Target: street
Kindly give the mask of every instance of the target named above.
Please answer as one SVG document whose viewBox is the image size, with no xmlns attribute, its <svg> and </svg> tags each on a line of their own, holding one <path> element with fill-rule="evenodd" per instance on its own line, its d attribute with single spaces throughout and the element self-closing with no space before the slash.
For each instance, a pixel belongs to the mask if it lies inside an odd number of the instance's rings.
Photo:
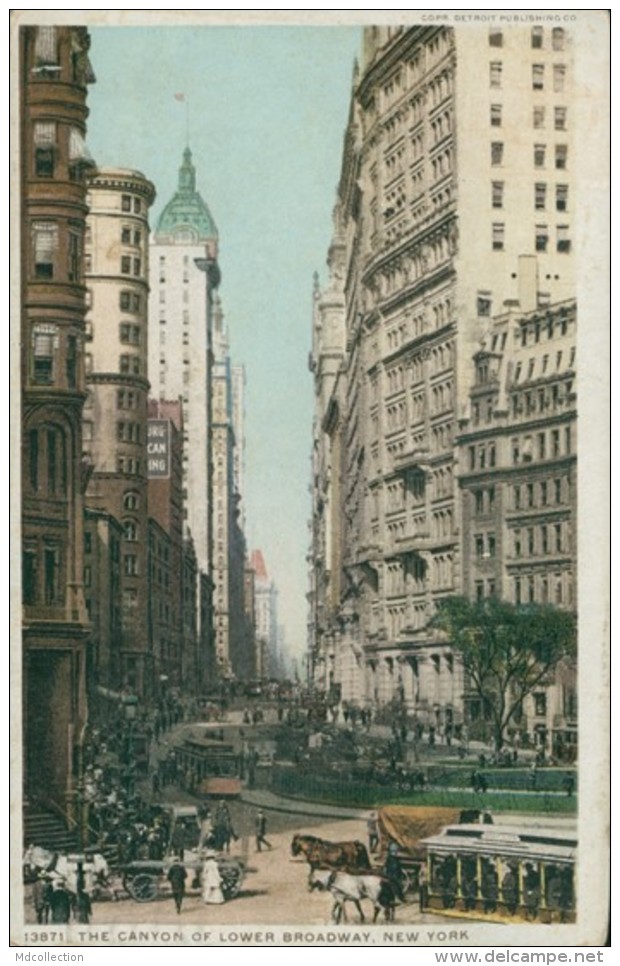
<svg viewBox="0 0 620 966">
<path fill-rule="evenodd" d="M 250 923 L 269 925 L 325 925 L 331 922 L 332 901 L 330 894 L 308 890 L 308 867 L 304 859 L 292 857 L 290 848 L 292 836 L 296 831 L 308 832 L 332 841 L 357 839 L 366 842 L 365 822 L 356 820 L 314 822 L 304 816 L 275 812 L 267 813 L 267 838 L 273 849 L 256 853 L 253 833 L 255 809 L 241 802 L 235 802 L 230 805 L 234 828 L 240 839 L 231 846 L 231 856 L 240 858 L 247 863 L 247 874 L 238 897 L 222 905 L 204 905 L 198 890 L 190 890 L 184 900 L 181 913 L 177 916 L 167 882 L 161 880 L 161 898 L 149 903 L 138 903 L 125 894 L 116 902 L 108 900 L 94 902 L 91 925 L 110 924 L 152 923 L 177 925 L 210 924 L 224 925 Z M 445 917 L 419 912 L 417 896 L 412 896 L 406 904 L 397 906 L 395 920 L 397 924 L 447 922 Z M 36 922 L 32 906 L 26 899 L 26 922 Z M 347 910 L 349 924 L 353 925 L 358 919 L 356 911 L 352 907 Z M 372 920 L 372 911 L 369 902 L 363 902 L 366 920 Z"/>
</svg>

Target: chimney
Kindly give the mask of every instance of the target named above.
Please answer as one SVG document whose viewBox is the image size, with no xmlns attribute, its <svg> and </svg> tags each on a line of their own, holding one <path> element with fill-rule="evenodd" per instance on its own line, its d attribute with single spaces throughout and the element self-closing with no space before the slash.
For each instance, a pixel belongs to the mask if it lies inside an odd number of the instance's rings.
<svg viewBox="0 0 620 966">
<path fill-rule="evenodd" d="M 523 255 L 518 257 L 518 292 L 521 312 L 529 312 L 537 309 L 538 283 L 538 264 L 536 255 Z"/>
</svg>

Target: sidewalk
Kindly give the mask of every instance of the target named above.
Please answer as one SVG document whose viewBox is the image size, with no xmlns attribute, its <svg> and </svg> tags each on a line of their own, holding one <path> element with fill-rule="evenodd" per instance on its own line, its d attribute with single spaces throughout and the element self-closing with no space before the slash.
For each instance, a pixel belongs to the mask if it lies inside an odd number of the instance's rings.
<svg viewBox="0 0 620 966">
<path fill-rule="evenodd" d="M 310 802 L 279 796 L 272 792 L 266 790 L 244 788 L 241 793 L 241 801 L 252 806 L 286 813 L 333 819 L 354 819 L 365 820 L 372 809 L 365 809 Z"/>
</svg>

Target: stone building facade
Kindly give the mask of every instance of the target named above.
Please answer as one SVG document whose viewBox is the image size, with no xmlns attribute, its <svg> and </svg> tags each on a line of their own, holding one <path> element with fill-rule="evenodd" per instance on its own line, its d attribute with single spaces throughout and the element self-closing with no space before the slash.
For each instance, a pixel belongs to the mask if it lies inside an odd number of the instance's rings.
<svg viewBox="0 0 620 966">
<path fill-rule="evenodd" d="M 84 446 L 92 471 L 87 491 L 87 506 L 109 512 L 122 524 L 124 534 L 121 553 L 122 640 L 118 681 L 112 682 L 114 688 L 128 688 L 143 696 L 153 690 L 153 672 L 145 614 L 148 606 L 148 499 L 147 476 L 148 333 L 148 210 L 154 199 L 154 186 L 138 171 L 111 168 L 98 170 L 88 178 L 89 215 L 86 248 L 86 283 L 88 287 L 86 378 L 88 393 L 84 409 Z"/>
<path fill-rule="evenodd" d="M 84 531 L 83 496 L 88 472 L 82 461 L 82 412 L 85 391 L 84 360 L 85 312 L 84 249 L 87 209 L 85 172 L 92 163 L 85 146 L 88 85 L 95 80 L 88 59 L 90 40 L 86 28 L 67 26 L 27 26 L 19 31 L 19 137 L 21 249 L 20 253 L 21 457 L 22 620 L 24 791 L 27 802 L 43 801 L 72 812 L 80 776 L 80 751 L 87 714 L 85 680 L 88 621 L 83 588 Z"/>
<path fill-rule="evenodd" d="M 475 381 L 470 391 L 470 418 L 462 421 L 457 439 L 460 487 L 462 496 L 463 592 L 474 600 L 494 595 L 517 604 L 540 603 L 575 611 L 577 599 L 577 492 L 576 303 L 572 300 L 524 313 L 513 310 L 496 317 L 475 358 Z M 552 687 L 542 686 L 525 701 L 521 723 L 541 748 L 557 757 L 569 757 L 577 742 L 576 668 L 563 664 Z M 480 720 L 481 712 L 476 699 L 470 699 L 469 720 Z"/>
<path fill-rule="evenodd" d="M 562 27 L 510 25 L 503 30 L 471 31 L 435 26 L 365 28 L 362 67 L 356 68 L 339 183 L 328 288 L 315 294 L 312 364 L 316 396 L 313 496 L 312 675 L 347 701 L 402 707 L 436 729 L 463 721 L 464 674 L 448 643 L 439 640 L 427 626 L 440 599 L 463 591 L 466 569 L 462 547 L 459 449 L 456 442 L 462 420 L 469 418 L 477 352 L 494 316 L 512 308 L 526 312 L 573 298 L 572 229 L 571 37 Z"/>
</svg>

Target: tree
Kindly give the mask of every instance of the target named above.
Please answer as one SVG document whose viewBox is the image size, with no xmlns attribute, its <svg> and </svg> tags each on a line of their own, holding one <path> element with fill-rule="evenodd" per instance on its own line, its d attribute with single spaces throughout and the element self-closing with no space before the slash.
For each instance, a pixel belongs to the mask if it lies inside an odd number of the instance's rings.
<svg viewBox="0 0 620 966">
<path fill-rule="evenodd" d="M 501 750 L 506 729 L 513 714 L 533 691 L 552 682 L 555 670 L 561 662 L 576 656 L 576 617 L 572 613 L 541 604 L 515 605 L 493 597 L 478 601 L 471 601 L 462 597 L 450 597 L 441 601 L 430 625 L 446 635 L 455 651 L 461 655 L 465 671 L 471 684 L 490 714 L 496 750 Z"/>
</svg>

